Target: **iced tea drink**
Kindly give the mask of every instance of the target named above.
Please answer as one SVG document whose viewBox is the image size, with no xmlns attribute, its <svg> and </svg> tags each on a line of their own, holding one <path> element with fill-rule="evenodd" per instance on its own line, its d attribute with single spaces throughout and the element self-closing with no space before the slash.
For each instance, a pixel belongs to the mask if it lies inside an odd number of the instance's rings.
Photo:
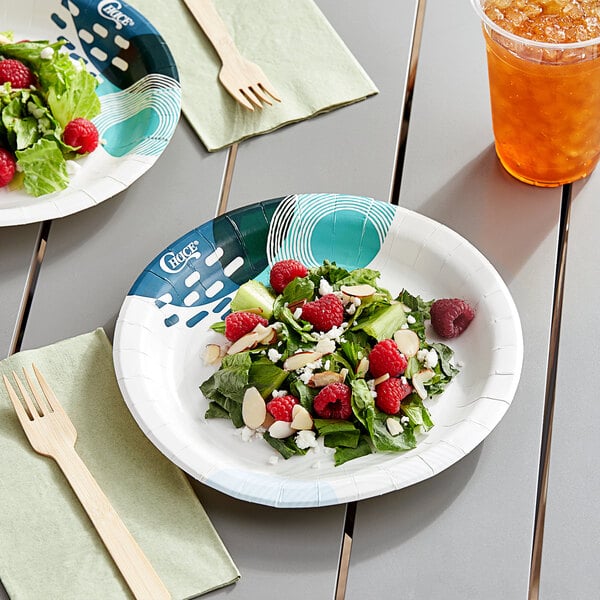
<svg viewBox="0 0 600 600">
<path fill-rule="evenodd" d="M 583 178 L 593 170 L 600 157 L 600 0 L 471 0 L 482 19 L 487 55 L 493 128 L 497 155 L 506 170 L 521 181 L 544 187 L 556 186 Z"/>
</svg>

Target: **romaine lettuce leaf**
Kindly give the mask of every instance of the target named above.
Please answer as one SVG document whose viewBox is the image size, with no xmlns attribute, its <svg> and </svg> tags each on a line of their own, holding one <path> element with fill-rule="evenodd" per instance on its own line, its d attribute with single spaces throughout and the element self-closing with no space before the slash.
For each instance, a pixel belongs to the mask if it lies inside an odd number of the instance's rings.
<svg viewBox="0 0 600 600">
<path fill-rule="evenodd" d="M 302 449 L 298 447 L 293 437 L 282 439 L 273 438 L 267 431 L 263 435 L 263 439 L 266 441 L 286 459 L 287 459 L 296 454 L 302 455 L 306 454 L 307 449 Z"/>
<path fill-rule="evenodd" d="M 271 395 L 273 391 L 278 389 L 283 383 L 288 376 L 288 372 L 279 367 L 266 357 L 260 357 L 251 364 L 248 375 L 248 385 L 256 387 L 263 397 L 267 398 Z"/>
<path fill-rule="evenodd" d="M 41 138 L 30 147 L 15 153 L 19 167 L 24 174 L 24 185 L 27 192 L 36 197 L 64 189 L 68 186 L 69 181 L 65 159 L 56 141 Z"/>
<path fill-rule="evenodd" d="M 367 435 L 362 435 L 356 448 L 342 447 L 337 448 L 334 455 L 334 462 L 335 466 L 339 466 L 349 461 L 372 453 L 372 449 Z"/>
<path fill-rule="evenodd" d="M 91 120 L 100 113 L 101 109 L 100 100 L 96 93 L 97 80 L 83 68 L 71 74 L 68 81 L 65 91 L 61 94 L 58 93 L 57 88 L 53 86 L 49 88 L 48 99 L 48 104 L 52 112 L 63 128 L 72 120 L 76 118 L 84 118 Z"/>
<path fill-rule="evenodd" d="M 378 309 L 371 315 L 367 318 L 359 321 L 356 321 L 352 328 L 354 331 L 359 330 L 363 330 L 378 341 L 391 338 L 396 331 L 406 322 L 406 314 L 404 311 L 403 305 L 399 303 L 395 303 Z"/>
</svg>

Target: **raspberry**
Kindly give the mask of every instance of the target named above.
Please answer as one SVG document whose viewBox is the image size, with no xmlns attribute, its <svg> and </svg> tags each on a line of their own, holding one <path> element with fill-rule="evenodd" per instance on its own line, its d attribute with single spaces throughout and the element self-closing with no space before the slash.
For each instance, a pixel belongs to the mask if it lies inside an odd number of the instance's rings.
<svg viewBox="0 0 600 600">
<path fill-rule="evenodd" d="M 268 321 L 263 317 L 255 313 L 241 311 L 230 313 L 225 319 L 225 335 L 228 340 L 234 342 L 251 331 L 259 324 L 266 326 L 268 325 Z"/>
<path fill-rule="evenodd" d="M 9 82 L 12 88 L 29 88 L 30 86 L 35 84 L 35 77 L 28 67 L 20 61 L 15 59 L 5 59 L 0 61 L 0 85 Z"/>
<path fill-rule="evenodd" d="M 395 341 L 391 339 L 386 339 L 379 342 L 374 346 L 369 355 L 369 369 L 372 375 L 376 378 L 388 373 L 392 378 L 403 374 L 407 366 L 407 360 L 405 356 L 401 354 Z"/>
<path fill-rule="evenodd" d="M 3 148 L 0 148 L 0 187 L 4 186 L 11 182 L 14 176 L 16 169 L 16 162 L 12 154 L 7 150 Z"/>
<path fill-rule="evenodd" d="M 273 288 L 278 294 L 283 292 L 284 288 L 296 277 L 305 277 L 308 273 L 308 269 L 299 261 L 292 259 L 280 261 L 274 264 L 270 273 L 270 283 Z"/>
<path fill-rule="evenodd" d="M 266 407 L 268 412 L 277 420 L 291 422 L 292 420 L 292 412 L 293 408 L 298 402 L 297 398 L 289 394 L 284 396 L 276 397 L 267 403 Z"/>
<path fill-rule="evenodd" d="M 452 299 L 444 299 L 436 300 L 432 305 L 430 311 L 431 322 L 434 330 L 438 335 L 444 338 L 452 338 L 461 334 L 469 325 L 475 315 L 473 308 L 465 301 L 461 299 L 456 298 Z"/>
<path fill-rule="evenodd" d="M 322 332 L 328 331 L 334 327 L 340 327 L 344 318 L 344 307 L 340 299 L 334 294 L 327 294 L 317 300 L 305 303 L 302 309 L 302 318 L 312 324 L 315 329 Z"/>
<path fill-rule="evenodd" d="M 337 419 L 347 419 L 352 415 L 351 398 L 351 390 L 345 383 L 331 383 L 323 388 L 315 397 L 313 403 L 313 408 L 315 413 L 322 418 Z"/>
<path fill-rule="evenodd" d="M 68 123 L 65 128 L 63 134 L 63 139 L 64 143 L 76 149 L 77 153 L 82 154 L 89 153 L 96 149 L 98 144 L 99 136 L 97 129 L 91 121 L 83 118 L 76 118 Z"/>
<path fill-rule="evenodd" d="M 402 400 L 408 396 L 412 391 L 412 386 L 403 378 L 390 377 L 390 378 L 377 385 L 376 388 L 377 395 L 375 399 L 376 406 L 382 411 L 391 415 L 397 414 L 400 410 Z"/>
</svg>

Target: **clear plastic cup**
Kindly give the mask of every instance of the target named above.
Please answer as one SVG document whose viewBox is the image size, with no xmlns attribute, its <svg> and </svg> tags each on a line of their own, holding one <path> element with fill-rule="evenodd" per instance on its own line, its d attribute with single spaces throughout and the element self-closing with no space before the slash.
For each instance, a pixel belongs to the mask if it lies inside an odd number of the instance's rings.
<svg viewBox="0 0 600 600">
<path fill-rule="evenodd" d="M 492 119 L 496 152 L 502 165 L 513 176 L 526 183 L 544 187 L 551 187 L 572 182 L 585 177 L 593 171 L 600 157 L 600 37 L 574 43 L 547 42 L 527 39 L 506 31 L 486 15 L 483 8 L 489 0 L 470 0 L 481 19 L 486 44 Z"/>
</svg>

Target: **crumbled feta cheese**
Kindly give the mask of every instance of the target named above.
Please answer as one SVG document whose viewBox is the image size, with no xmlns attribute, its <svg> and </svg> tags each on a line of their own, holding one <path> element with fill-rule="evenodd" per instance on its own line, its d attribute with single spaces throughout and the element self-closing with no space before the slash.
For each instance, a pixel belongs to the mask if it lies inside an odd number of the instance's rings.
<svg viewBox="0 0 600 600">
<path fill-rule="evenodd" d="M 410 324 L 414 324 L 416 321 L 415 317 L 411 315 L 408 315 L 406 318 L 407 323 Z"/>
<path fill-rule="evenodd" d="M 282 397 L 288 394 L 289 393 L 285 390 L 273 390 L 272 395 L 273 398 Z"/>
<path fill-rule="evenodd" d="M 308 369 L 307 369 L 300 373 L 299 374 L 299 378 L 306 386 L 309 382 L 312 377 L 312 370 Z"/>
<path fill-rule="evenodd" d="M 425 366 L 432 369 L 437 365 L 438 361 L 438 355 L 435 349 L 429 349 L 431 350 L 423 349 L 419 350 L 416 355 L 418 360 Z"/>
<path fill-rule="evenodd" d="M 403 323 L 400 327 L 400 329 L 409 329 L 409 327 L 408 323 Z"/>
<path fill-rule="evenodd" d="M 314 370 L 323 367 L 323 361 L 320 357 L 319 359 L 313 362 L 306 365 L 306 369 Z"/>
<path fill-rule="evenodd" d="M 319 285 L 319 295 L 324 296 L 328 294 L 333 293 L 333 288 L 329 282 L 325 279 L 321 278 Z"/>
<path fill-rule="evenodd" d="M 241 437 L 242 441 L 247 442 L 251 441 L 254 436 L 255 432 L 254 430 L 246 426 L 244 426 L 241 431 Z"/>
<path fill-rule="evenodd" d="M 346 310 L 348 314 L 349 315 L 353 315 L 356 311 L 356 305 L 354 304 L 350 304 L 347 308 Z"/>
<path fill-rule="evenodd" d="M 274 465 L 278 464 L 280 457 L 277 455 L 273 455 L 269 457 L 268 462 L 270 465 Z"/>
<path fill-rule="evenodd" d="M 300 430 L 296 435 L 295 440 L 296 444 L 300 449 L 304 449 L 313 448 L 317 446 L 316 435 L 314 431 L 308 430 Z"/>
<path fill-rule="evenodd" d="M 410 421 L 408 417 L 404 415 L 400 417 L 400 421 L 402 425 L 407 425 Z"/>
<path fill-rule="evenodd" d="M 27 103 L 27 109 L 30 114 L 35 118 L 39 120 L 43 117 L 46 111 L 42 107 L 38 107 L 35 103 L 31 101 Z"/>
<path fill-rule="evenodd" d="M 269 359 L 270 360 L 274 363 L 278 362 L 282 357 L 282 354 L 279 352 L 274 348 L 269 348 L 267 355 Z"/>
<path fill-rule="evenodd" d="M 40 53 L 40 58 L 46 60 L 48 60 L 52 58 L 54 54 L 54 50 L 51 46 L 46 46 Z"/>
<path fill-rule="evenodd" d="M 338 327 L 334 326 L 329 331 L 320 333 L 319 335 L 320 339 L 324 339 L 323 338 L 335 341 L 339 341 L 339 340 L 344 332 L 345 328 L 347 327 L 347 323 L 342 323 L 342 325 Z"/>
<path fill-rule="evenodd" d="M 329 354 L 336 351 L 336 345 L 334 341 L 326 338 L 320 338 L 315 347 L 315 351 L 320 352 L 324 354 Z"/>
<path fill-rule="evenodd" d="M 433 348 L 429 350 L 427 358 L 425 362 L 425 365 L 429 368 L 434 369 L 438 362 L 438 355 L 435 349 L 434 350 Z"/>
<path fill-rule="evenodd" d="M 293 313 L 293 318 L 297 320 L 301 317 L 302 313 L 302 309 L 301 307 L 297 307 Z"/>
<path fill-rule="evenodd" d="M 326 360 L 323 367 L 325 371 L 329 371 L 331 366 L 331 362 L 328 358 L 328 360 Z"/>
</svg>

